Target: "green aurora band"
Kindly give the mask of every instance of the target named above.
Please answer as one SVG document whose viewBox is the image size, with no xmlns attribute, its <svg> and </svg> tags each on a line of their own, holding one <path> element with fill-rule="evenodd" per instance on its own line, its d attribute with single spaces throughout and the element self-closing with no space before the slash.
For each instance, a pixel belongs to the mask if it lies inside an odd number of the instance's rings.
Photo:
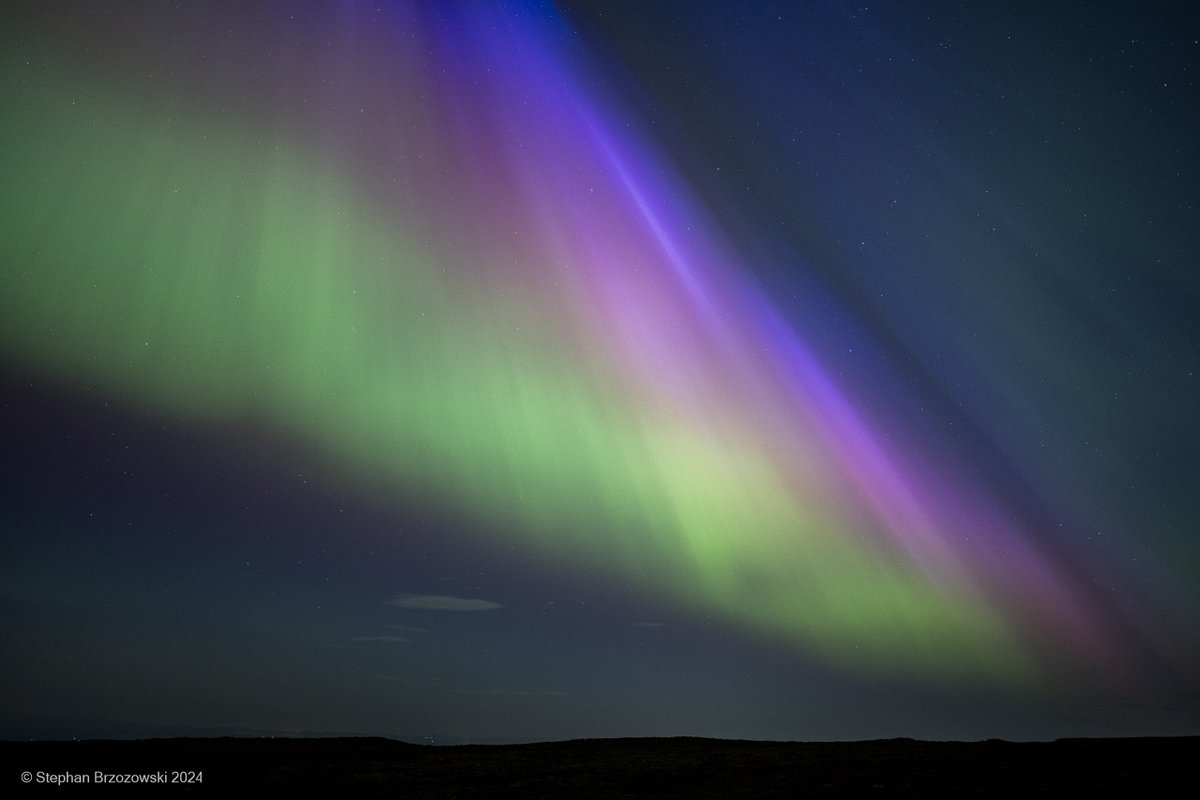
<svg viewBox="0 0 1200 800">
<path fill-rule="evenodd" d="M 541 190 L 557 181 L 578 193 L 602 180 L 610 229 L 633 228 L 632 240 L 601 253 L 563 203 L 511 196 L 502 222 L 478 224 L 468 190 L 458 208 L 433 201 L 424 216 L 399 217 L 352 178 L 353 171 L 300 136 L 269 135 L 258 122 L 209 116 L 192 107 L 120 88 L 67 63 L 35 70 L 10 46 L 3 69 L 3 195 L 0 348 L 7 363 L 146 412 L 201 424 L 250 422 L 308 445 L 364 492 L 457 503 L 496 535 L 518 537 L 550 562 L 603 571 L 700 613 L 716 615 L 834 663 L 864 671 L 1027 684 L 1057 662 L 1111 657 L 1103 636 L 1065 580 L 983 500 L 940 500 L 924 486 L 920 464 L 904 470 L 876 443 L 871 446 L 899 488 L 880 490 L 851 472 L 863 449 L 838 451 L 848 431 L 870 431 L 867 422 L 841 423 L 829 400 L 799 398 L 788 349 L 763 334 L 778 323 L 737 325 L 760 303 L 707 241 L 683 246 L 681 221 L 658 214 L 656 193 L 683 191 L 641 176 L 640 150 L 605 127 L 602 107 L 564 80 L 558 90 L 538 89 L 534 103 L 546 117 Z M 457 142 L 428 155 L 467 182 L 476 174 L 462 160 L 489 135 L 462 133 L 451 112 L 421 123 Z M 547 65 L 510 65 L 493 53 L 498 93 Z M 689 327 L 709 331 L 716 356 L 706 361 L 676 342 Z M 972 513 L 979 539 L 1014 537 L 976 550 L 959 547 L 953 529 Z M 733 322 L 720 330 L 695 311 L 702 301 Z M 576 185 L 558 169 L 570 158 L 589 163 Z M 414 185 L 410 191 L 453 199 L 454 188 Z M 1065 655 L 1046 655 L 1035 643 L 1048 634 Z M 510 239 L 489 236 L 510 223 L 528 228 Z M 696 260 L 710 264 L 685 279 L 671 275 Z M 830 391 L 827 376 L 806 379 L 814 395 Z M 621 290 L 639 298 L 613 312 Z M 440 241 L 440 229 L 462 231 L 459 241 Z M 671 352 L 661 360 L 650 351 L 656 341 Z"/>
</svg>

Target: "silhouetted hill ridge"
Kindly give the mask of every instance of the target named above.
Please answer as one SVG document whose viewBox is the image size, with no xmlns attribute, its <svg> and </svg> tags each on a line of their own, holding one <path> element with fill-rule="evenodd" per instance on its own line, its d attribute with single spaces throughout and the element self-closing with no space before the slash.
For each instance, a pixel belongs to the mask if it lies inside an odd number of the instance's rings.
<svg viewBox="0 0 1200 800">
<path fill-rule="evenodd" d="M 193 778 L 193 783 L 174 783 L 175 790 L 221 796 L 230 792 L 294 790 L 335 791 L 344 796 L 426 798 L 572 797 L 735 798 L 794 797 L 800 791 L 829 797 L 946 795 L 978 797 L 1175 797 L 1200 756 L 1200 737 L 1149 737 L 1122 739 L 1062 739 L 1052 742 L 933 742 L 904 738 L 848 742 L 783 742 L 711 739 L 690 737 L 581 739 L 529 744 L 428 746 L 379 737 L 293 738 L 226 738 L 3 742 L 0 747 L 11 767 L 0 785 L 45 794 L 53 776 L 74 776 L 96 787 L 96 773 Z M 29 785 L 18 782 L 22 770 L 35 778 Z M 110 785 L 109 790 L 129 792 L 129 785 Z"/>
</svg>

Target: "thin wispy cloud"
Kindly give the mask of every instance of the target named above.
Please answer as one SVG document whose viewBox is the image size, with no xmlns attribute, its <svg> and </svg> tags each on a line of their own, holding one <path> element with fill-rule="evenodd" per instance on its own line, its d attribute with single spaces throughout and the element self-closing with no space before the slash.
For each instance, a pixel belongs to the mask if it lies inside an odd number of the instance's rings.
<svg viewBox="0 0 1200 800">
<path fill-rule="evenodd" d="M 385 681 L 410 685 L 417 685 L 434 688 L 441 687 L 443 683 L 442 679 L 438 678 L 422 677 L 415 677 L 407 675 L 393 674 L 379 674 L 374 676 L 375 679 Z"/>
<path fill-rule="evenodd" d="M 537 691 L 529 690 L 487 689 L 479 690 L 466 689 L 453 692 L 459 694 L 495 696 L 516 697 L 568 697 L 573 693 L 556 690 Z"/>
<path fill-rule="evenodd" d="M 493 601 L 475 598 L 466 598 L 442 595 L 416 594 L 403 594 L 390 599 L 388 603 L 398 608 L 437 611 L 471 612 L 476 611 L 489 611 L 501 609 L 503 606 Z"/>
</svg>

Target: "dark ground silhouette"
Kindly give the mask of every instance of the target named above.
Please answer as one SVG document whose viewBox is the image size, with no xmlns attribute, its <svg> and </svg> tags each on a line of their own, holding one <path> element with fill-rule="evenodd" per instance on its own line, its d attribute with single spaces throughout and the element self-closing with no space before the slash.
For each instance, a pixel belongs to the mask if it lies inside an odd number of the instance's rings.
<svg viewBox="0 0 1200 800">
<path fill-rule="evenodd" d="M 431 747 L 378 738 L 293 739 L 232 738 L 62 742 L 0 742 L 6 773 L 0 780 L 0 793 L 24 790 L 30 796 L 93 796 L 98 789 L 95 773 L 155 776 L 168 782 L 202 777 L 200 782 L 152 786 L 108 785 L 112 794 L 158 794 L 161 790 L 211 797 L 302 789 L 344 797 L 441 798 L 753 798 L 821 796 L 900 796 L 1112 798 L 1190 796 L 1200 755 L 1200 737 L 1061 740 L 1049 743 L 975 742 L 928 742 L 903 739 L 837 743 L 782 743 L 684 738 L 583 740 L 545 744 Z M 87 776 L 91 786 L 55 786 L 51 776 Z"/>
</svg>

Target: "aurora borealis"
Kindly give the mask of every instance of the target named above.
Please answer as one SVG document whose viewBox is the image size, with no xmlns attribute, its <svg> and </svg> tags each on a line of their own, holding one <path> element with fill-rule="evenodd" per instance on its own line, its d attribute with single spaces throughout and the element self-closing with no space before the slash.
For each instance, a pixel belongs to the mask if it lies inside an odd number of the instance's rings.
<svg viewBox="0 0 1200 800">
<path fill-rule="evenodd" d="M 675 734 L 778 738 L 1196 733 L 1197 367 L 1195 31 L 1151 14 L 1124 43 L 1125 15 L 1080 22 L 1019 13 L 985 19 L 944 3 L 882 13 L 831 3 L 735 12 L 687 5 L 312 3 L 29 4 L 4 12 L 0 339 L 10 457 L 5 478 L 5 696 L 9 730 L 70 737 L 73 730 L 325 731 L 492 740 Z"/>
</svg>

